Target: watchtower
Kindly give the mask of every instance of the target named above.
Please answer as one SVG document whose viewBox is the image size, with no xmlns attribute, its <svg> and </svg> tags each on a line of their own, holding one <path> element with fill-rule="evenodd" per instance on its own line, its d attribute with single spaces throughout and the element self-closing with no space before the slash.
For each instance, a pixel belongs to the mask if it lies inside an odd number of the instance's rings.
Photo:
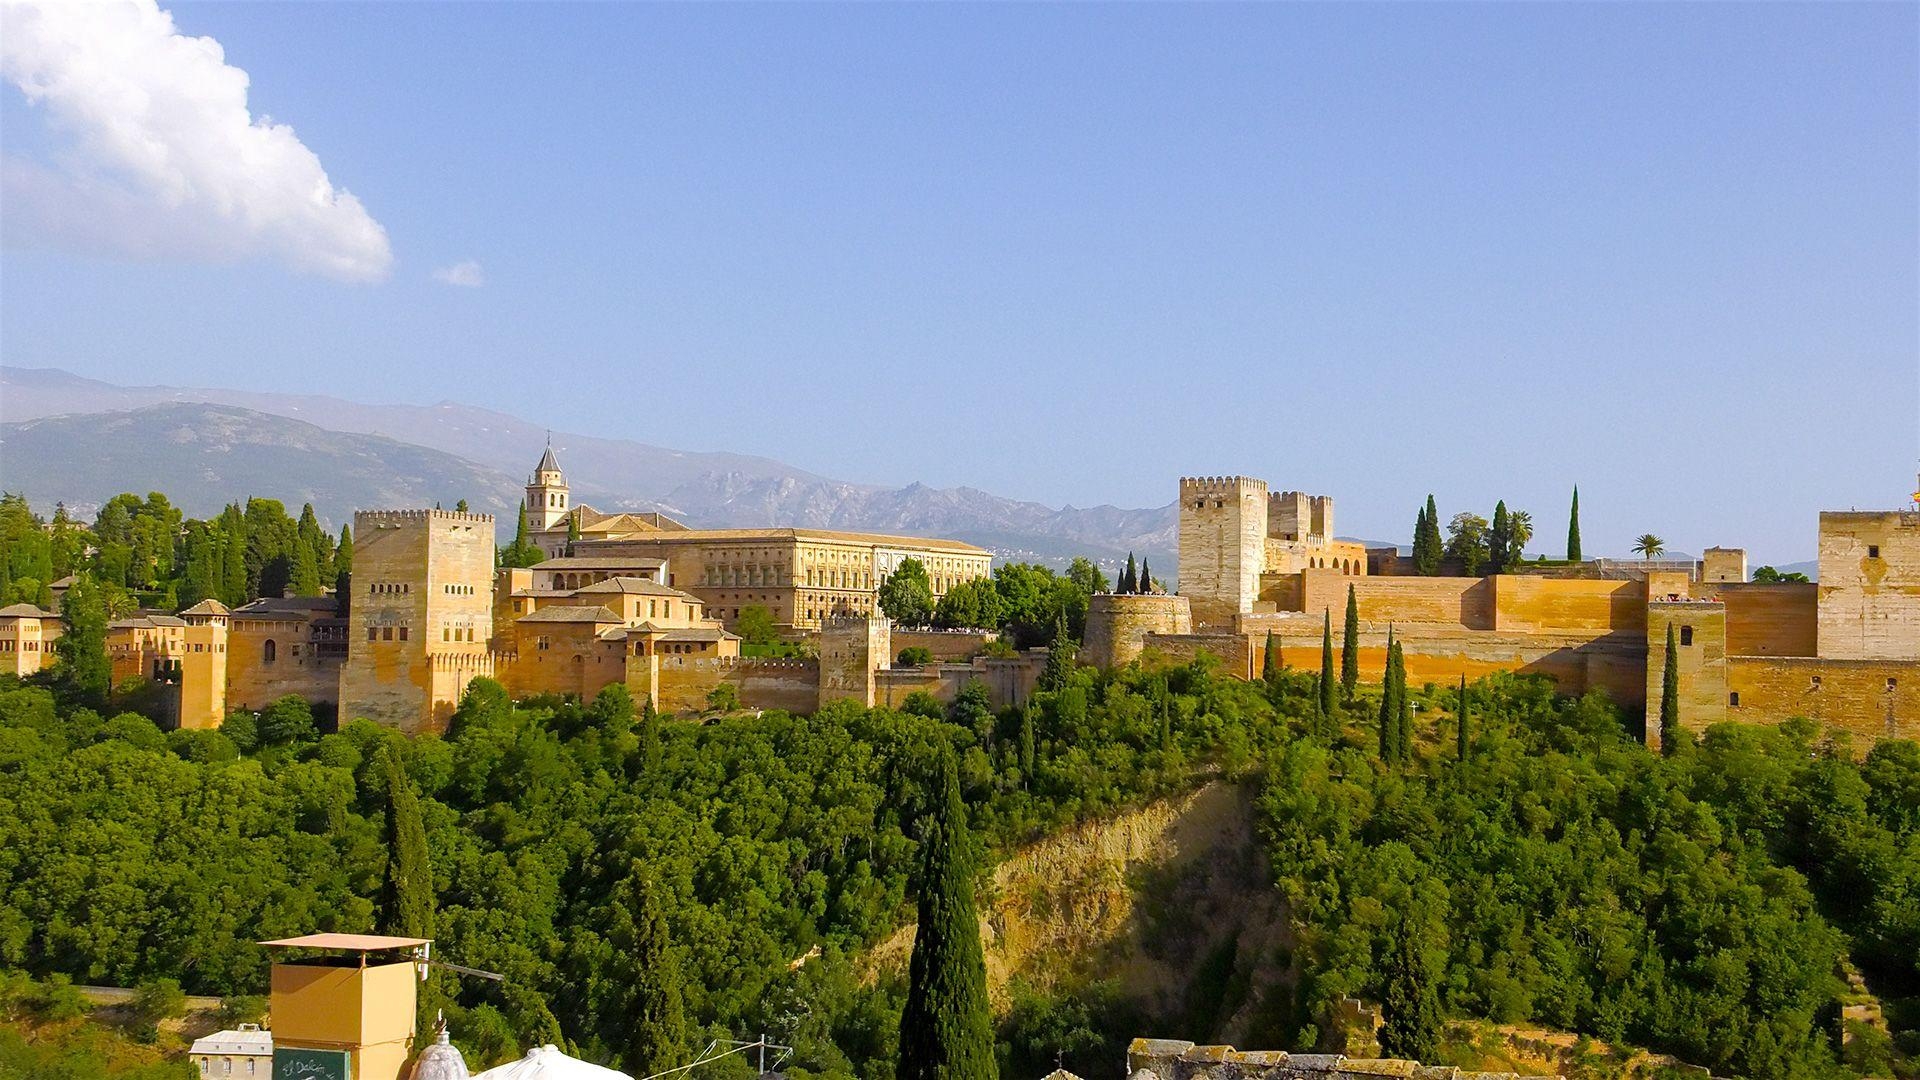
<svg viewBox="0 0 1920 1080">
<path fill-rule="evenodd" d="M 570 511 L 568 486 L 555 456 L 549 439 L 542 456 L 526 487 L 526 507 L 530 529 L 542 531 L 551 529 L 564 522 Z"/>
<path fill-rule="evenodd" d="M 1250 611 L 1258 595 L 1260 574 L 1264 571 L 1266 538 L 1268 534 L 1268 489 L 1265 481 L 1243 476 L 1182 477 L 1179 498 L 1179 592 L 1190 599 L 1193 621 L 1200 625 L 1229 625 L 1235 615 Z"/>
<path fill-rule="evenodd" d="M 489 673 L 495 524 L 491 515 L 432 510 L 358 511 L 354 524 L 355 551 L 348 633 L 348 658 L 340 677 L 340 717 L 343 722 L 362 717 L 411 733 L 443 727 L 470 678 Z"/>
</svg>

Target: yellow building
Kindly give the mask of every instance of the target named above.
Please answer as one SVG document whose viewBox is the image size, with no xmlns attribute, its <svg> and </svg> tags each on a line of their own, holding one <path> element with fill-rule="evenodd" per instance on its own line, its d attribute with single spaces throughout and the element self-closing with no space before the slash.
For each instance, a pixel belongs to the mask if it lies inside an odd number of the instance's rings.
<svg viewBox="0 0 1920 1080">
<path fill-rule="evenodd" d="M 25 602 L 0 608 L 0 674 L 23 676 L 35 673 L 53 662 L 53 644 L 61 636 L 62 626 L 57 615 Z"/>
<path fill-rule="evenodd" d="M 563 564 L 547 573 L 589 581 L 593 575 L 648 577 L 700 597 L 713 615 L 732 627 L 746 606 L 766 607 L 778 624 L 791 629 L 816 629 L 833 617 L 877 614 L 878 586 L 907 558 L 917 559 L 926 568 L 936 600 L 956 584 L 990 575 L 992 553 L 965 542 L 870 533 L 796 528 L 693 529 L 656 513 L 607 515 L 571 504 L 565 479 L 549 446 L 528 485 L 529 526 L 542 550 L 562 556 Z M 568 519 L 579 522 L 580 540 L 567 548 Z"/>
<path fill-rule="evenodd" d="M 190 1046 L 188 1060 L 196 1075 L 209 1080 L 270 1080 L 272 1073 L 273 1041 L 271 1033 L 254 1024 L 241 1024 L 237 1028 L 219 1031 L 198 1038 Z"/>
<path fill-rule="evenodd" d="M 269 948 L 298 950 L 271 965 L 269 1013 L 272 1020 L 274 1076 L 302 1077 L 308 1080 L 402 1080 L 406 1063 L 414 1049 L 419 972 L 432 944 L 426 939 L 372 935 L 322 933 L 261 943 Z"/>
<path fill-rule="evenodd" d="M 607 685 L 628 680 L 629 656 L 675 655 L 715 659 L 739 656 L 739 638 L 705 615 L 705 604 L 694 596 L 643 578 L 613 577 L 573 590 L 528 590 L 513 596 L 509 638 L 496 642 L 496 675 L 517 696 L 552 693 L 591 698 Z"/>
<path fill-rule="evenodd" d="M 232 707 L 258 711 L 286 694 L 297 694 L 323 711 L 338 700 L 340 675 L 348 654 L 348 620 L 339 616 L 337 599 L 330 597 L 281 597 L 256 599 L 231 612 L 228 653 L 228 701 Z"/>
</svg>

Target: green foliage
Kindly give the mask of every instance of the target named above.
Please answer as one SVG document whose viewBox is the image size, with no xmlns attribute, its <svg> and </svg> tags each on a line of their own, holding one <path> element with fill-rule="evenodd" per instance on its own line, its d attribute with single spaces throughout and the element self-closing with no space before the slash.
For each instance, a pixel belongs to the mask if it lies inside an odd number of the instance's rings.
<svg viewBox="0 0 1920 1080">
<path fill-rule="evenodd" d="M 185 1012 L 186 998 L 179 982 L 170 976 L 146 980 L 137 987 L 132 1009 L 137 1036 L 144 1041 L 152 1041 L 157 1035 L 159 1022 L 180 1016 Z"/>
<path fill-rule="evenodd" d="M 1763 565 L 1754 570 L 1751 575 L 1751 581 L 1758 583 L 1806 583 L 1810 580 L 1805 573 L 1797 572 L 1783 573 L 1771 565 Z"/>
<path fill-rule="evenodd" d="M 1117 586 L 1116 591 L 1123 594 L 1130 594 L 1138 591 L 1139 576 L 1133 553 L 1129 551 L 1124 569 L 1120 576 Z"/>
<path fill-rule="evenodd" d="M 746 645 L 762 646 L 775 644 L 780 641 L 780 635 L 772 612 L 763 605 L 749 605 L 740 609 L 736 624 L 735 631 Z"/>
<path fill-rule="evenodd" d="M 1268 691 L 1269 696 L 1277 700 L 1277 696 L 1282 692 L 1285 679 L 1285 667 L 1281 660 L 1278 642 L 1275 634 L 1270 629 L 1266 636 L 1263 652 L 1261 672 L 1261 678 Z"/>
<path fill-rule="evenodd" d="M 544 561 L 545 554 L 530 538 L 526 507 L 524 499 L 519 503 L 515 535 L 513 541 L 499 552 L 499 562 L 502 567 L 515 568 L 527 568 Z"/>
<path fill-rule="evenodd" d="M 1140 575 L 1137 591 L 1143 594 L 1149 594 L 1156 591 L 1155 583 L 1147 560 L 1142 557 Z"/>
<path fill-rule="evenodd" d="M 1462 512 L 1455 515 L 1448 526 L 1448 536 L 1444 550 L 1445 557 L 1459 562 L 1467 576 L 1478 575 L 1492 557 L 1487 519 L 1470 512 Z"/>
<path fill-rule="evenodd" d="M 1050 643 L 1047 661 L 1037 682 L 1037 689 L 1044 691 L 1057 691 L 1065 687 L 1073 675 L 1078 646 L 1068 633 L 1064 615 L 1058 623 L 1054 637 Z"/>
<path fill-rule="evenodd" d="M 1469 728 L 1470 718 L 1470 703 L 1465 675 L 1461 675 L 1455 709 L 1456 713 L 1456 758 L 1463 761 L 1467 758 L 1470 746 Z"/>
<path fill-rule="evenodd" d="M 614 956 L 613 968 L 624 988 L 624 1007 L 607 1018 L 609 1042 L 621 1048 L 621 1061 L 627 1071 L 636 1076 L 649 1076 L 689 1062 L 682 970 L 657 887 L 642 864 L 636 860 L 612 901 L 608 937 Z"/>
<path fill-rule="evenodd" d="M 1647 560 L 1651 560 L 1665 553 L 1664 540 L 1655 534 L 1647 533 L 1636 538 L 1632 550 Z"/>
<path fill-rule="evenodd" d="M 1323 642 L 1321 663 L 1317 689 L 1317 714 L 1322 730 L 1330 734 L 1338 731 L 1340 724 L 1340 709 L 1336 694 L 1330 611 L 1323 614 Z"/>
<path fill-rule="evenodd" d="M 903 667 L 917 667 L 933 663 L 933 655 L 929 649 L 919 646 L 915 646 L 902 649 L 896 658 L 896 665 Z"/>
<path fill-rule="evenodd" d="M 1429 942 L 1436 936 L 1430 928 L 1419 926 L 1417 915 L 1411 912 L 1401 915 L 1394 924 L 1389 953 L 1383 964 L 1381 1000 L 1382 1025 L 1378 1033 L 1383 1052 L 1388 1056 L 1434 1062 L 1443 1026 L 1438 987 L 1442 975 Z"/>
<path fill-rule="evenodd" d="M 902 1080 L 991 1080 L 998 1075 L 973 883 L 975 858 L 952 751 L 943 749 L 933 763 L 928 815 L 922 821 L 917 888 L 917 925 L 901 1022 L 897 1079 Z"/>
<path fill-rule="evenodd" d="M 706 696 L 706 706 L 709 711 L 723 714 L 737 711 L 742 708 L 737 686 L 733 683 L 723 682 L 713 688 Z"/>
<path fill-rule="evenodd" d="M 417 796 L 392 746 L 383 744 L 376 755 L 376 765 L 386 793 L 386 826 L 387 864 L 382 897 L 381 925 L 383 932 L 398 936 L 432 938 L 434 923 L 434 886 L 425 831 Z"/>
<path fill-rule="evenodd" d="M 112 683 L 111 662 L 106 652 L 106 638 L 109 619 L 106 598 L 90 573 L 77 576 L 62 602 L 61 618 L 64 632 L 55 644 L 59 664 L 58 679 L 72 699 L 89 704 L 104 704 Z"/>
<path fill-rule="evenodd" d="M 1568 536 L 1566 550 L 1566 558 L 1568 562 L 1577 563 L 1583 560 L 1580 530 L 1578 489 L 1576 484 L 1573 490 L 1569 520 Z"/>
<path fill-rule="evenodd" d="M 297 695 L 288 694 L 277 699 L 261 712 L 258 721 L 258 738 L 263 745 L 281 746 L 312 741 L 317 738 L 317 731 L 311 707 L 305 699 Z"/>
<path fill-rule="evenodd" d="M 944 628 L 996 629 L 1002 625 L 1004 610 L 999 593 L 991 577 L 962 582 L 951 586 L 935 606 L 934 625 Z"/>
<path fill-rule="evenodd" d="M 1087 558 L 1077 556 L 1071 560 L 1066 577 L 1076 588 L 1089 596 L 1107 592 L 1109 587 L 1106 578 L 1093 561 Z"/>
<path fill-rule="evenodd" d="M 1433 495 L 1429 494 L 1425 505 L 1417 516 L 1412 547 L 1412 556 L 1417 575 L 1433 576 L 1439 573 L 1443 552 L 1443 545 L 1438 518 L 1437 506 Z"/>
<path fill-rule="evenodd" d="M 931 624 L 933 618 L 934 602 L 931 580 L 923 564 L 917 558 L 907 557 L 887 576 L 878 589 L 877 600 L 880 608 L 890 620 L 903 625 L 918 626 Z"/>
<path fill-rule="evenodd" d="M 1350 582 L 1348 592 L 1343 627 L 1341 673 L 1341 684 L 1344 697 L 1351 702 L 1357 690 L 1359 678 L 1359 617 L 1356 590 Z"/>
<path fill-rule="evenodd" d="M 1487 534 L 1488 562 L 1492 573 L 1505 573 L 1517 554 L 1514 549 L 1510 517 L 1504 500 L 1498 500 Z"/>
</svg>

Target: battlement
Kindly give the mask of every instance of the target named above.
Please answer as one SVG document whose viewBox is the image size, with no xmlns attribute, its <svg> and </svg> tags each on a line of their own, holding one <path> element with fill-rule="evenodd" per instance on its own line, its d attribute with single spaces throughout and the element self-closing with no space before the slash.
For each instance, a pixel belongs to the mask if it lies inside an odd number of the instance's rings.
<svg viewBox="0 0 1920 1080">
<path fill-rule="evenodd" d="M 1208 495 L 1230 495 L 1251 494 L 1266 495 L 1268 484 L 1263 480 L 1241 475 L 1182 477 L 1179 482 L 1182 497 Z"/>
<path fill-rule="evenodd" d="M 360 510 L 355 513 L 356 525 L 362 522 L 374 526 L 386 525 L 399 526 L 413 522 L 434 520 L 467 523 L 491 527 L 495 520 L 494 515 L 434 509 L 404 509 L 400 510 Z"/>
</svg>

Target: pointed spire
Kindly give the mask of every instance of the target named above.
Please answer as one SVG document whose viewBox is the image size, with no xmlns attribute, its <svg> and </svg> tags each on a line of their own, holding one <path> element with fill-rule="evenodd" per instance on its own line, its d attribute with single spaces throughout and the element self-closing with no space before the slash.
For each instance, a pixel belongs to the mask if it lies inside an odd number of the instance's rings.
<svg viewBox="0 0 1920 1080">
<path fill-rule="evenodd" d="M 550 431 L 548 431 L 544 453 L 536 469 L 536 473 L 549 471 L 556 472 L 561 471 L 553 451 Z"/>
</svg>

